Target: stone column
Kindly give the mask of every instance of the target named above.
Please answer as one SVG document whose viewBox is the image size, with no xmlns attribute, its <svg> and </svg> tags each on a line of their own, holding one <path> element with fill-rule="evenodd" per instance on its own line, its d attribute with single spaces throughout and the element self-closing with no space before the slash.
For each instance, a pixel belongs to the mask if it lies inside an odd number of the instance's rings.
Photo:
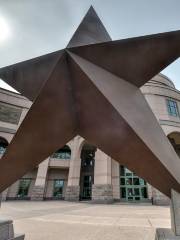
<svg viewBox="0 0 180 240">
<path fill-rule="evenodd" d="M 79 183 L 80 185 L 80 178 L 81 160 L 80 156 L 81 154 L 81 147 L 83 140 L 81 137 L 78 136 L 74 138 L 71 143 L 71 156 L 69 172 L 68 181 L 67 188 L 66 186 L 65 200 L 70 201 L 79 201 L 80 188 Z"/>
<path fill-rule="evenodd" d="M 7 194 L 8 192 L 8 188 L 2 192 L 1 195 L 1 201 L 6 201 Z"/>
<path fill-rule="evenodd" d="M 93 202 L 102 203 L 109 203 L 113 201 L 113 194 L 111 178 L 111 158 L 104 153 L 98 149 L 96 152 L 95 159 L 94 179 L 94 183 L 92 187 L 92 200 Z"/>
<path fill-rule="evenodd" d="M 113 199 L 117 201 L 120 200 L 120 166 L 118 162 L 112 159 L 112 185 L 113 195 Z"/>
<path fill-rule="evenodd" d="M 38 201 L 40 201 L 44 199 L 44 196 L 46 184 L 46 179 L 48 170 L 49 162 L 49 158 L 48 158 L 39 165 L 36 179 L 35 184 L 33 188 L 32 193 L 31 200 Z"/>
</svg>

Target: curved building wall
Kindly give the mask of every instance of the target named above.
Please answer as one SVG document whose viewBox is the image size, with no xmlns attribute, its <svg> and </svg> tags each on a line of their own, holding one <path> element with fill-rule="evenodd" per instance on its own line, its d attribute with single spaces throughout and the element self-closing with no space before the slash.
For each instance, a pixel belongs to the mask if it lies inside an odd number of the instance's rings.
<svg viewBox="0 0 180 240">
<path fill-rule="evenodd" d="M 170 134 L 172 132 L 176 131 L 180 132 L 180 119 L 179 115 L 180 105 L 180 91 L 177 90 L 172 82 L 167 78 L 162 75 L 155 77 L 141 88 L 141 89 L 153 112 L 158 120 L 164 131 L 166 135 Z M 176 115 L 170 114 L 168 110 L 168 101 L 171 100 L 177 104 L 177 106 L 178 114 Z"/>
<path fill-rule="evenodd" d="M 168 137 L 175 132 L 180 135 L 180 100 L 180 91 L 175 88 L 175 86 L 172 81 L 165 76 L 161 74 L 159 74 L 141 88 L 142 91 L 145 97 L 163 130 L 167 137 Z M 158 191 L 156 189 L 152 188 L 152 192 L 153 198 L 154 198 L 156 203 L 159 203 L 168 202 L 168 199 L 164 196 Z"/>
</svg>

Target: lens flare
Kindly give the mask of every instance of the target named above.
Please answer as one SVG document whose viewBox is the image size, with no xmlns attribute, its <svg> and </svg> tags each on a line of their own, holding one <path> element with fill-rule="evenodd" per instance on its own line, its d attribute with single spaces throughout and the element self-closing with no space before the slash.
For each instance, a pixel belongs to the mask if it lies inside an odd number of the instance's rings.
<svg viewBox="0 0 180 240">
<path fill-rule="evenodd" d="M 10 32 L 9 27 L 7 23 L 4 18 L 3 19 L 0 15 L 0 42 L 2 42 L 6 40 L 10 35 Z"/>
</svg>

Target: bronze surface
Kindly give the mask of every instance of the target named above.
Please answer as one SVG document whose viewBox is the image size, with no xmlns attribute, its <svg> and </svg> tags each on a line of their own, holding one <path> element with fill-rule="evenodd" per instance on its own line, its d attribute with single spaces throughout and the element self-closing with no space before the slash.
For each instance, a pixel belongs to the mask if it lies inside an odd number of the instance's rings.
<svg viewBox="0 0 180 240">
<path fill-rule="evenodd" d="M 180 160 L 157 121 L 139 88 L 180 56 L 180 31 L 152 35 L 124 40 L 112 41 L 105 28 L 92 7 L 91 7 L 69 43 L 66 49 L 0 69 L 0 78 L 16 89 L 33 102 L 32 106 L 18 130 L 4 155 L 0 160 L 0 193 L 27 172 L 32 169 L 58 149 L 63 146 L 76 135 L 80 135 L 120 163 L 136 173 L 169 197 L 172 188 L 180 192 Z"/>
</svg>

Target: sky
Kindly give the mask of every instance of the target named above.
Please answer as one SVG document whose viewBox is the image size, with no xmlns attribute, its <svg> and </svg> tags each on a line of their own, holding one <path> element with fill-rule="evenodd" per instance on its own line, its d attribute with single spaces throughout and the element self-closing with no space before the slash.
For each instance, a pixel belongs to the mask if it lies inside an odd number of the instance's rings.
<svg viewBox="0 0 180 240">
<path fill-rule="evenodd" d="M 51 52 L 61 49 L 65 47 L 91 5 L 93 6 L 101 19 L 112 38 L 114 40 L 169 31 L 180 30 L 180 0 L 0 0 L 0 67 L 6 66 L 12 64 Z M 162 72 L 167 76 L 175 83 L 176 87 L 180 90 L 180 59 L 178 59 Z M 0 81 L 0 87 L 4 87 L 10 89 L 3 81 Z"/>
</svg>

